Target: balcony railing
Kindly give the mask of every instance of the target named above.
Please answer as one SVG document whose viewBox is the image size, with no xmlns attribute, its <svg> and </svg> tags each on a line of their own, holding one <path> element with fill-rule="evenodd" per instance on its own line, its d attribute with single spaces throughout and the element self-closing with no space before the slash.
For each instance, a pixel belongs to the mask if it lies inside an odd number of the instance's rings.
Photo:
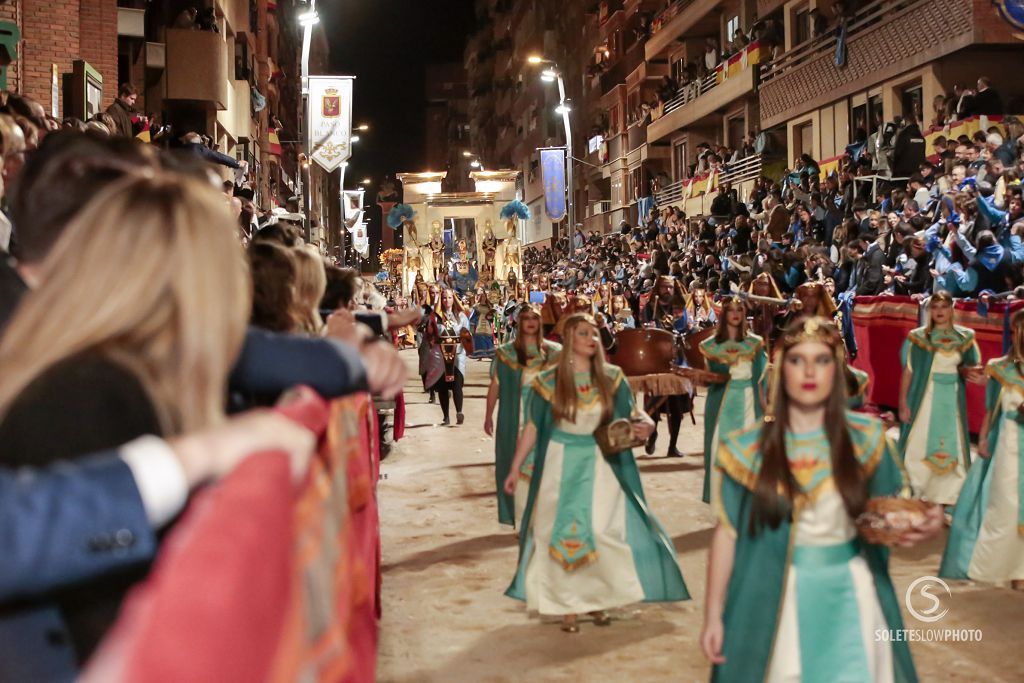
<svg viewBox="0 0 1024 683">
<path fill-rule="evenodd" d="M 642 121 L 634 124 L 627 129 L 627 151 L 631 152 L 637 149 L 647 142 L 647 125 Z"/>
<path fill-rule="evenodd" d="M 676 97 L 665 103 L 664 114 L 668 114 L 706 94 L 723 83 L 727 81 L 728 77 L 748 67 L 756 67 L 761 61 L 760 43 L 755 41 L 744 48 L 742 52 L 732 56 L 717 66 L 715 72 L 702 80 L 691 82 L 681 87 Z"/>
<path fill-rule="evenodd" d="M 762 167 L 762 159 L 760 154 L 756 154 L 744 158 L 728 166 L 728 170 L 719 173 L 716 182 L 707 174 L 688 179 L 678 181 L 666 187 L 655 195 L 657 206 L 663 206 L 682 201 L 706 193 L 709 188 L 709 179 L 712 189 L 725 183 L 735 184 L 756 179 L 761 175 Z"/>
<path fill-rule="evenodd" d="M 793 47 L 774 61 L 770 70 L 766 69 L 762 75 L 762 82 L 768 82 L 797 67 L 817 57 L 824 51 L 835 51 L 839 32 L 838 27 L 833 27 L 824 35 L 813 37 Z M 846 39 L 847 43 L 858 34 L 871 27 L 889 19 L 892 15 L 922 1 L 920 0 L 876 0 L 855 11 L 847 20 Z"/>
<path fill-rule="evenodd" d="M 663 28 L 677 15 L 688 6 L 694 2 L 694 0 L 676 0 L 654 18 L 652 22 L 650 32 L 651 37 Z"/>
<path fill-rule="evenodd" d="M 611 200 L 601 200 L 599 201 L 590 203 L 587 207 L 586 217 L 591 217 L 603 214 L 611 211 Z"/>
</svg>

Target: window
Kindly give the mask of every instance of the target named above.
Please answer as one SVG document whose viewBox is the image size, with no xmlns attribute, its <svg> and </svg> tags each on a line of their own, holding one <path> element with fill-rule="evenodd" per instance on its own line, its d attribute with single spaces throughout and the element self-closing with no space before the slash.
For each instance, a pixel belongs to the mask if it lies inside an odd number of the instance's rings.
<svg viewBox="0 0 1024 683">
<path fill-rule="evenodd" d="M 671 75 L 676 84 L 683 84 L 686 80 L 684 76 L 686 72 L 686 62 L 685 55 L 680 55 L 680 57 L 671 63 Z"/>
<path fill-rule="evenodd" d="M 250 80 L 249 52 L 248 45 L 243 34 L 238 34 L 235 43 L 235 80 Z"/>
<path fill-rule="evenodd" d="M 687 145 L 686 141 L 681 141 L 674 144 L 673 149 L 673 166 L 675 173 L 675 180 L 681 180 L 688 177 L 688 164 Z"/>
<path fill-rule="evenodd" d="M 863 104 L 851 107 L 850 114 L 850 123 L 849 138 L 852 142 L 856 140 L 858 131 L 863 130 L 868 134 L 872 131 L 868 124 L 868 107 L 866 102 Z"/>
<path fill-rule="evenodd" d="M 900 94 L 901 108 L 901 116 L 905 119 L 911 119 L 919 123 L 921 122 L 923 109 L 923 90 L 920 81 L 916 83 L 903 88 Z"/>
<path fill-rule="evenodd" d="M 882 99 L 881 94 L 876 94 L 868 97 L 868 119 L 871 125 L 869 133 L 879 128 L 884 122 L 884 117 Z"/>
<path fill-rule="evenodd" d="M 732 149 L 736 150 L 741 148 L 745 132 L 745 115 L 741 113 L 727 119 L 727 129 L 728 133 L 727 146 Z"/>
<path fill-rule="evenodd" d="M 805 153 L 814 156 L 813 147 L 813 122 L 807 122 L 796 126 L 794 130 L 794 143 L 796 147 L 794 150 L 794 156 L 799 156 Z"/>
<path fill-rule="evenodd" d="M 736 32 L 740 27 L 740 23 L 739 16 L 734 16 L 729 19 L 726 25 L 726 44 L 732 41 Z"/>
<path fill-rule="evenodd" d="M 798 45 L 807 41 L 810 37 L 810 14 L 808 6 L 804 6 L 794 11 L 793 18 L 793 46 Z"/>
</svg>

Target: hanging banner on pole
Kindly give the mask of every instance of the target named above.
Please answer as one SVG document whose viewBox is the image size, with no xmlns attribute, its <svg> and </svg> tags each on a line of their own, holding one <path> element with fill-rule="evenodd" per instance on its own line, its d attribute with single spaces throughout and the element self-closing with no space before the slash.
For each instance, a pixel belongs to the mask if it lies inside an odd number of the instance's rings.
<svg viewBox="0 0 1024 683">
<path fill-rule="evenodd" d="M 353 76 L 309 76 L 309 128 L 312 160 L 329 172 L 336 169 L 351 156 Z"/>
<path fill-rule="evenodd" d="M 349 232 L 353 232 L 356 226 L 362 224 L 364 213 L 364 190 L 343 191 L 343 198 L 344 218 L 346 226 Z"/>
<path fill-rule="evenodd" d="M 540 149 L 540 160 L 545 197 L 545 212 L 548 218 L 554 222 L 561 221 L 567 214 L 566 197 L 565 148 L 561 147 Z"/>
</svg>

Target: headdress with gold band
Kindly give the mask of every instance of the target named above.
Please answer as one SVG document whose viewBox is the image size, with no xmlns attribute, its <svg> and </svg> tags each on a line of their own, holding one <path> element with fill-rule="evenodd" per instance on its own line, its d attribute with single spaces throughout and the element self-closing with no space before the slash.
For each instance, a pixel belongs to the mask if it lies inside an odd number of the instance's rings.
<svg viewBox="0 0 1024 683">
<path fill-rule="evenodd" d="M 768 273 L 762 272 L 750 282 L 748 289 L 748 293 L 761 296 L 767 296 L 781 299 L 783 298 L 773 277 Z"/>
<path fill-rule="evenodd" d="M 798 299 L 804 293 L 811 291 L 817 290 L 820 303 L 817 310 L 812 311 L 803 309 L 802 314 L 813 316 L 821 316 L 827 318 L 833 318 L 837 310 L 835 303 L 825 288 L 824 284 L 819 282 L 805 282 L 797 287 L 793 296 Z"/>
<path fill-rule="evenodd" d="M 841 333 L 833 322 L 819 316 L 805 316 L 795 320 L 784 332 L 776 343 L 769 382 L 769 393 L 768 406 L 764 416 L 764 422 L 773 422 L 776 417 L 776 393 L 783 390 L 780 383 L 784 356 L 787 350 L 801 343 L 816 342 L 825 344 L 832 349 L 836 361 L 841 369 L 845 368 L 846 360 L 846 351 Z"/>
<path fill-rule="evenodd" d="M 535 315 L 538 319 L 542 318 L 541 308 L 539 304 L 528 302 L 519 304 L 515 311 L 516 320 L 518 321 L 523 315 Z"/>
<path fill-rule="evenodd" d="M 734 308 L 747 314 L 747 305 L 744 299 L 738 296 L 730 295 L 726 295 L 720 298 L 720 306 L 723 317 L 727 310 Z"/>
</svg>

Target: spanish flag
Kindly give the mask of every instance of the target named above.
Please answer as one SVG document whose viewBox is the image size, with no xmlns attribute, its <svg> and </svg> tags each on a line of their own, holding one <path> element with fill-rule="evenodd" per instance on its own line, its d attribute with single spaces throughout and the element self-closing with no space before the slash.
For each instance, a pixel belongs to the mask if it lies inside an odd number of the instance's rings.
<svg viewBox="0 0 1024 683">
<path fill-rule="evenodd" d="M 269 127 L 268 132 L 268 152 L 273 155 L 280 156 L 282 155 L 282 149 L 277 128 L 273 127 Z"/>
</svg>

